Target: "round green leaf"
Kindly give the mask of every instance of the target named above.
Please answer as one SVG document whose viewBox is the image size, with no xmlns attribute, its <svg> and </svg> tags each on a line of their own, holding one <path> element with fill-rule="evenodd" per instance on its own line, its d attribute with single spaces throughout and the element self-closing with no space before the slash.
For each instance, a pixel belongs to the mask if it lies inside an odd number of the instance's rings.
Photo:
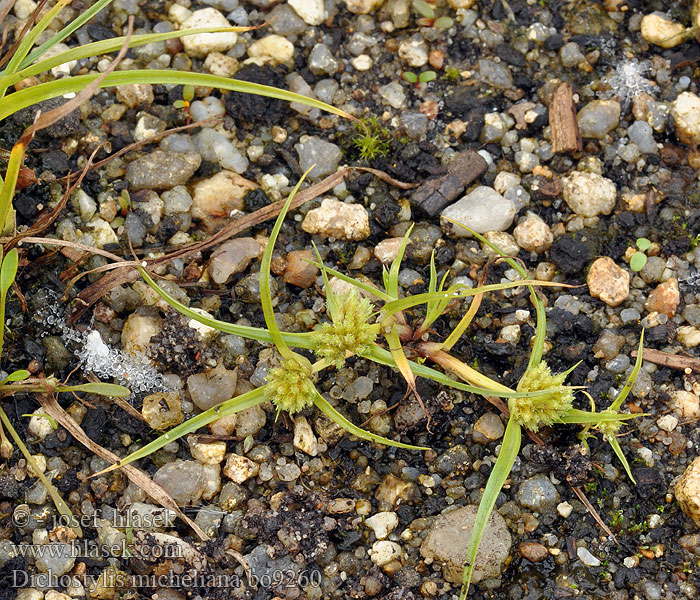
<svg viewBox="0 0 700 600">
<path fill-rule="evenodd" d="M 634 272 L 638 272 L 642 270 L 645 265 L 647 261 L 647 256 L 642 252 L 637 251 L 631 258 L 630 261 L 630 267 Z"/>
<path fill-rule="evenodd" d="M 636 241 L 636 245 L 639 250 L 643 252 L 647 250 L 651 245 L 651 241 L 649 239 L 645 238 L 638 238 Z"/>
</svg>

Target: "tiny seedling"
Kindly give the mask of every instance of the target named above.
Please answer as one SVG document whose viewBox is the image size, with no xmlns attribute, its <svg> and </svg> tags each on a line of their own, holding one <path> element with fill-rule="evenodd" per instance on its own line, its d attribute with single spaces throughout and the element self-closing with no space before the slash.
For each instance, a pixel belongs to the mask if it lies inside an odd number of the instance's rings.
<svg viewBox="0 0 700 600">
<path fill-rule="evenodd" d="M 632 271 L 637 272 L 641 271 L 647 263 L 647 258 L 646 251 L 651 247 L 651 240 L 642 237 L 637 239 L 635 244 L 638 250 L 633 254 L 630 260 L 630 267 Z"/>
<path fill-rule="evenodd" d="M 416 88 L 422 83 L 426 83 L 435 80 L 437 77 L 436 71 L 429 70 L 428 71 L 424 71 L 418 74 L 408 71 L 403 72 L 402 77 L 407 81 L 413 84 Z"/>
<path fill-rule="evenodd" d="M 172 105 L 177 109 L 183 109 L 187 116 L 187 125 L 189 125 L 191 120 L 191 115 L 190 110 L 191 102 L 194 97 L 194 86 L 190 84 L 183 86 L 182 95 L 182 100 L 175 100 Z"/>
<path fill-rule="evenodd" d="M 417 19 L 418 25 L 440 29 L 447 29 L 452 26 L 454 22 L 452 18 L 445 16 L 436 17 L 436 13 L 432 5 L 423 0 L 414 0 L 412 4 L 414 10 L 422 16 Z"/>
</svg>

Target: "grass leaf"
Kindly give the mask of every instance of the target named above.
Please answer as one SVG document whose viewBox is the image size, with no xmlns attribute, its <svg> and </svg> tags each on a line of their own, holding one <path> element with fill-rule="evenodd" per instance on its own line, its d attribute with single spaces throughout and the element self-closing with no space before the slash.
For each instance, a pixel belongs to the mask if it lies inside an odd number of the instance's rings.
<svg viewBox="0 0 700 600">
<path fill-rule="evenodd" d="M 398 284 L 398 278 L 401 264 L 409 239 L 410 234 L 413 228 L 413 223 L 407 231 L 404 236 L 398 252 L 395 258 L 392 262 L 388 276 L 388 282 L 385 286 L 386 292 L 394 299 L 398 299 L 399 295 Z"/>
<path fill-rule="evenodd" d="M 93 475 L 92 477 L 100 476 L 148 456 L 167 444 L 199 429 L 218 419 L 247 409 L 265 402 L 265 385 L 231 399 L 207 410 L 177 426 L 111 466 Z"/>
<path fill-rule="evenodd" d="M 316 165 L 312 165 L 302 176 L 290 193 L 276 220 L 263 254 L 261 261 L 259 283 L 261 302 L 265 322 L 276 348 L 285 359 L 297 360 L 301 364 L 308 363 L 308 360 L 291 351 L 282 336 L 275 319 L 270 288 L 271 263 L 274 246 L 291 203 L 307 175 Z"/>
<path fill-rule="evenodd" d="M 30 372 L 26 370 L 16 370 L 8 375 L 6 378 L 0 381 L 0 385 L 6 383 L 13 382 L 22 381 L 26 379 L 30 376 Z"/>
<path fill-rule="evenodd" d="M 632 482 L 636 485 L 636 481 L 633 476 L 631 470 L 630 466 L 624 454 L 616 437 L 614 436 L 606 436 L 606 439 L 610 445 L 613 449 L 618 458 L 622 464 L 628 476 Z"/>
<path fill-rule="evenodd" d="M 490 475 L 479 506 L 471 536 L 466 558 L 466 565 L 463 573 L 462 588 L 460 595 L 460 600 L 466 600 L 480 543 L 499 494 L 510 473 L 519 452 L 521 443 L 521 427 L 513 419 L 509 419 L 504 435 L 500 453 Z"/>
<path fill-rule="evenodd" d="M 296 102 L 355 121 L 358 120 L 345 111 L 303 95 L 269 86 L 203 73 L 168 70 L 130 70 L 110 73 L 100 84 L 100 88 L 128 85 L 139 83 L 155 85 L 156 84 L 192 85 L 196 86 L 211 87 L 232 91 L 260 95 L 289 102 Z M 11 96 L 0 99 L 0 121 L 21 109 L 47 99 L 81 91 L 101 74 L 92 73 L 52 81 L 33 86 L 14 92 Z"/>
<path fill-rule="evenodd" d="M 615 412 L 618 410 L 629 394 L 634 384 L 641 369 L 643 358 L 644 329 L 642 329 L 638 346 L 637 355 L 633 369 L 626 381 L 622 389 L 608 409 Z"/>
<path fill-rule="evenodd" d="M 62 392 L 81 392 L 95 394 L 110 397 L 127 397 L 131 395 L 131 391 L 126 387 L 121 385 L 102 382 L 93 382 L 83 384 L 67 386 L 58 386 L 55 391 Z"/>
</svg>

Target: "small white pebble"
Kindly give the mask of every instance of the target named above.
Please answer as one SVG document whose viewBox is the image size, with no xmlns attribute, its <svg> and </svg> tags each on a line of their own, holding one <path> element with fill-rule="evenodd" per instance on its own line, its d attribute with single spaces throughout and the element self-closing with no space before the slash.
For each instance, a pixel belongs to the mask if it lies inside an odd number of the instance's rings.
<svg viewBox="0 0 700 600">
<path fill-rule="evenodd" d="M 565 501 L 558 504 L 557 509 L 558 513 L 564 518 L 567 518 L 572 514 L 573 508 L 571 504 Z"/>
<path fill-rule="evenodd" d="M 679 420 L 676 416 L 670 414 L 660 417 L 657 421 L 657 426 L 661 429 L 665 431 L 670 432 L 674 430 L 678 424 Z"/>
</svg>

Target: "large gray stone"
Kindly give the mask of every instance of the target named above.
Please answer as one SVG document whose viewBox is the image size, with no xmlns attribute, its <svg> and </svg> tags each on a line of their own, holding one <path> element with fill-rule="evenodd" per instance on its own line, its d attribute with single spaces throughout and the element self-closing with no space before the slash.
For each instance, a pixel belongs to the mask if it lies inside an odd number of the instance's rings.
<svg viewBox="0 0 700 600">
<path fill-rule="evenodd" d="M 442 565 L 444 580 L 457 584 L 461 583 L 464 565 L 478 508 L 473 504 L 439 516 L 432 525 L 420 549 L 422 556 Z M 511 549 L 512 540 L 504 519 L 497 511 L 493 511 L 486 526 L 476 558 L 472 579 L 473 583 L 500 576 Z"/>
</svg>

